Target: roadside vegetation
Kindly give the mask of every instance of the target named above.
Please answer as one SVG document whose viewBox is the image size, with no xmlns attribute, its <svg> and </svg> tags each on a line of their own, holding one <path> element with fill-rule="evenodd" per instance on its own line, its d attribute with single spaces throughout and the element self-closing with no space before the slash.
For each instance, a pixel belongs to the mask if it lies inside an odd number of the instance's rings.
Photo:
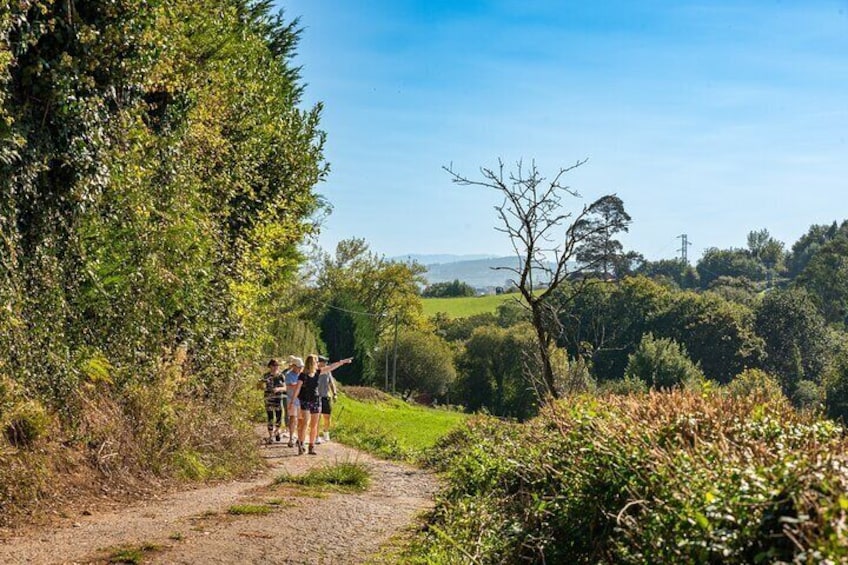
<svg viewBox="0 0 848 565">
<path fill-rule="evenodd" d="M 129 481 L 152 475 L 194 480 L 243 474 L 258 463 L 249 422 L 249 388 L 258 371 L 249 361 L 261 358 L 280 338 L 279 319 L 289 326 L 292 288 L 302 258 L 297 247 L 316 228 L 312 217 L 324 204 L 313 189 L 326 173 L 319 106 L 301 108 L 302 83 L 292 61 L 300 31 L 296 24 L 277 16 L 271 2 L 239 0 L 170 0 L 152 3 L 133 0 L 72 2 L 36 0 L 3 4 L 0 13 L 0 359 L 0 524 L 10 523 L 17 516 L 36 513 L 65 493 L 62 483 L 67 476 L 99 493 L 98 483 Z M 289 334 L 308 344 L 310 330 L 296 325 Z"/>
<path fill-rule="evenodd" d="M 687 563 L 844 562 L 848 555 L 848 532 L 843 524 L 848 516 L 848 462 L 843 429 L 833 422 L 794 409 L 771 389 L 753 386 L 742 396 L 722 389 L 707 393 L 682 391 L 616 396 L 573 395 L 547 407 L 537 418 L 525 424 L 511 424 L 484 416 L 446 437 L 429 455 L 429 462 L 448 482 L 418 539 L 403 558 L 410 563 Z"/>
</svg>

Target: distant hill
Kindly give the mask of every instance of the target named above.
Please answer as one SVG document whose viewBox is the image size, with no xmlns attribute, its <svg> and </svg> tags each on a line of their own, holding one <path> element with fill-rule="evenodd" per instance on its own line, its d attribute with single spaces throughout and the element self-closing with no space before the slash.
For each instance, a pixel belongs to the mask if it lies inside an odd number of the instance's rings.
<svg viewBox="0 0 848 565">
<path fill-rule="evenodd" d="M 409 254 L 389 258 L 392 260 L 399 261 L 415 261 L 423 265 L 440 264 L 444 264 L 485 259 L 492 259 L 497 257 L 496 255 L 486 254 L 470 254 L 466 255 L 444 254 Z"/>
<path fill-rule="evenodd" d="M 518 259 L 514 256 L 460 261 L 447 263 L 426 264 L 427 270 L 425 276 L 430 284 L 441 282 L 449 282 L 457 279 L 476 288 L 507 286 L 507 280 L 515 277 L 514 273 L 504 270 L 495 270 L 496 267 L 507 267 L 514 268 L 518 266 Z"/>
</svg>

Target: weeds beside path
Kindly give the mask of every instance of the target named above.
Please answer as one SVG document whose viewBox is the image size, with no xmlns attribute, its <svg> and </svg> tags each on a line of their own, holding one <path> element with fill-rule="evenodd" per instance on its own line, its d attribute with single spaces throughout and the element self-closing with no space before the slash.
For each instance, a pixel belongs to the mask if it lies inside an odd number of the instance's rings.
<svg viewBox="0 0 848 565">
<path fill-rule="evenodd" d="M 401 464 L 381 460 L 332 442 L 319 446 L 319 456 L 299 455 L 283 443 L 261 448 L 269 469 L 252 480 L 230 482 L 176 493 L 130 505 L 121 510 L 75 518 L 73 523 L 57 528 L 30 531 L 0 542 L 0 563 L 98 563 L 121 562 L 154 563 L 359 563 L 366 561 L 397 533 L 410 524 L 416 514 L 431 506 L 437 483 L 432 474 Z M 369 469 L 372 485 L 362 493 L 355 493 L 274 482 L 281 474 L 300 475 L 311 469 L 343 462 L 358 462 Z"/>
</svg>

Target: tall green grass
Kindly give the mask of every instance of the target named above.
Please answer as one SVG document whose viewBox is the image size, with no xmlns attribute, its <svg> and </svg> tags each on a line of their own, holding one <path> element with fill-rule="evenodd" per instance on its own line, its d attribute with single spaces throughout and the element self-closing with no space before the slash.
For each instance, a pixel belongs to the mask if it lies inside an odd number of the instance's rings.
<svg viewBox="0 0 848 565">
<path fill-rule="evenodd" d="M 332 438 L 341 442 L 385 458 L 400 460 L 413 461 L 427 449 L 433 447 L 437 441 L 466 421 L 469 416 L 458 412 L 412 405 L 395 398 L 379 400 L 357 400 L 342 393 L 334 406 Z"/>
</svg>

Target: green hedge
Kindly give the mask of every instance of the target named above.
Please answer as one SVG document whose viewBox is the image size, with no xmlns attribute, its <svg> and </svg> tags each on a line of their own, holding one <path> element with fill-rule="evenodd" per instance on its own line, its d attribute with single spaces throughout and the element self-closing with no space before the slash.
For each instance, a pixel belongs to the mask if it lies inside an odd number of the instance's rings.
<svg viewBox="0 0 848 565">
<path fill-rule="evenodd" d="M 430 453 L 429 463 L 443 472 L 447 482 L 426 529 L 407 555 L 410 560 L 431 563 L 732 563 L 845 561 L 848 557 L 848 533 L 843 525 L 848 507 L 848 467 L 842 429 L 834 423 L 797 413 L 783 399 L 759 401 L 756 395 L 740 398 L 717 391 L 708 395 L 677 391 L 602 398 L 583 396 L 566 399 L 529 424 L 517 425 L 483 417 L 447 438 Z"/>
</svg>

